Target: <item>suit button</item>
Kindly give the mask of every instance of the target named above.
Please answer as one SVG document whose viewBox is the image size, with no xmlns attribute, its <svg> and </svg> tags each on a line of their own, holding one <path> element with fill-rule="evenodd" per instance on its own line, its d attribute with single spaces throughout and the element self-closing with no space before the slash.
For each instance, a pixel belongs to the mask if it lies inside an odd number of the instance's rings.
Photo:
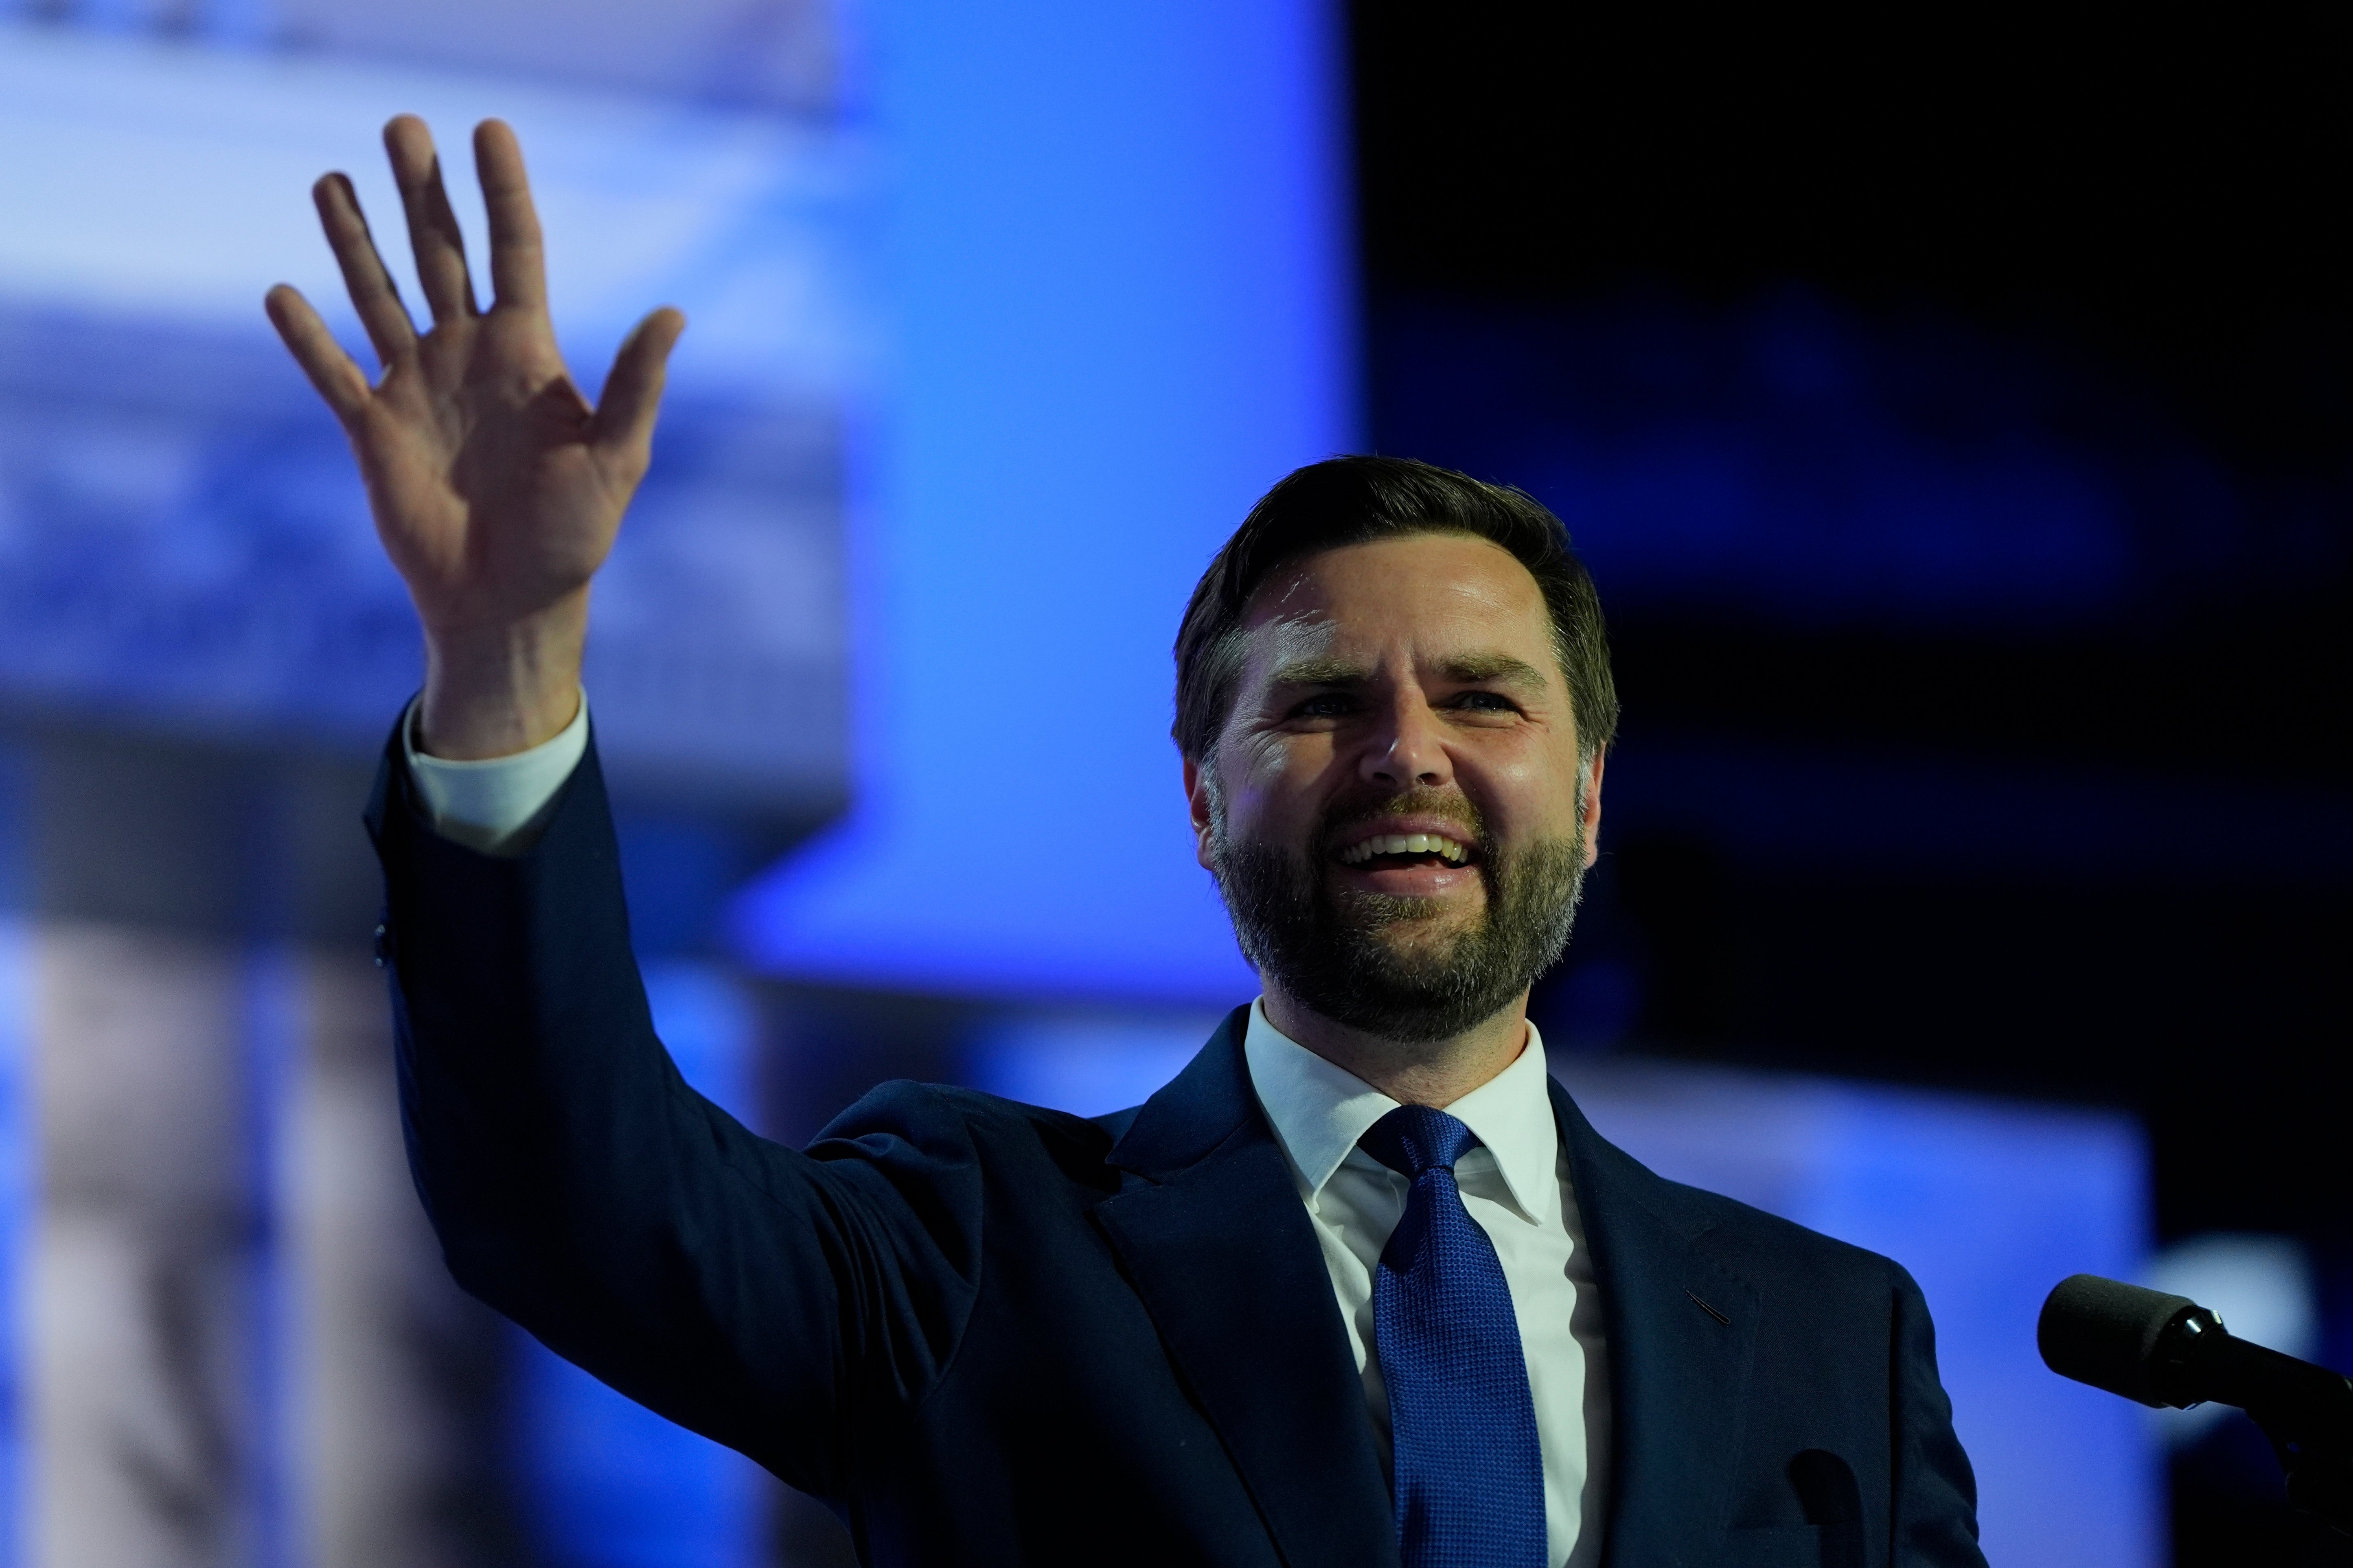
<svg viewBox="0 0 2353 1568">
<path fill-rule="evenodd" d="M 374 929 L 373 941 L 374 962 L 378 968 L 385 967 L 389 955 L 388 928 L 386 924 L 379 923 Z"/>
</svg>

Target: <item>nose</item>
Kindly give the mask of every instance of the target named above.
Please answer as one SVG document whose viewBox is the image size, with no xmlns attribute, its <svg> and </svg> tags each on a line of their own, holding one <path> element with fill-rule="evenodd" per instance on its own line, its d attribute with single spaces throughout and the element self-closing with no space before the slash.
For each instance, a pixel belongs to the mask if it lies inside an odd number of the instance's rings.
<svg viewBox="0 0 2353 1568">
<path fill-rule="evenodd" d="M 1409 689 L 1399 692 L 1390 706 L 1387 720 L 1368 742 L 1360 767 L 1360 776 L 1368 783 L 1398 790 L 1441 786 L 1451 782 L 1452 766 L 1441 725 L 1419 691 Z"/>
</svg>

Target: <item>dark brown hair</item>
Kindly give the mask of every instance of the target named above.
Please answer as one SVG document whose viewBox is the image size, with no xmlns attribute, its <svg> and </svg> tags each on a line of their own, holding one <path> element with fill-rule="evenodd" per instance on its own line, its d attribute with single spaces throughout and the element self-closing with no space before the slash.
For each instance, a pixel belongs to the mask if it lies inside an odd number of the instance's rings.
<svg viewBox="0 0 2353 1568">
<path fill-rule="evenodd" d="M 1230 711 L 1242 667 L 1241 625 L 1252 595 L 1280 567 L 1312 554 L 1377 539 L 1427 533 L 1461 533 L 1486 539 L 1513 554 L 1536 580 L 1550 616 L 1556 654 L 1569 689 L 1581 754 L 1588 757 L 1614 736 L 1618 705 L 1599 598 L 1560 520 L 1522 490 L 1409 459 L 1356 455 L 1334 458 L 1293 470 L 1259 500 L 1198 582 L 1175 646 L 1177 679 L 1173 735 L 1186 758 L 1206 761 Z"/>
</svg>

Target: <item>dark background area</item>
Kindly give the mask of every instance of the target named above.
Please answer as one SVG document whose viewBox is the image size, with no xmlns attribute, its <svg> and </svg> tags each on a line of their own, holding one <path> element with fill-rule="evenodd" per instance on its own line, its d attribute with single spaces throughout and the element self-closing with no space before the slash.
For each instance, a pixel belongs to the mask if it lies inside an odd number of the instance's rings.
<svg viewBox="0 0 2353 1568">
<path fill-rule="evenodd" d="M 2339 7 L 2073 22 L 1943 13 L 1902 23 L 1467 5 L 1444 10 L 1362 0 L 1351 8 L 1372 425 L 1377 447 L 1524 485 L 1556 506 L 1587 544 L 1613 624 L 1625 715 L 1603 860 L 1571 960 L 1538 999 L 1548 1030 L 1589 1044 L 2128 1107 L 2152 1131 L 2158 1242 L 2217 1229 L 2295 1234 L 2318 1266 L 2329 1360 L 2353 1364 L 2353 1231 L 2344 1117 L 2352 879 L 2353 247 L 2340 208 L 2353 184 L 2353 110 L 2341 84 L 2353 16 Z M 1584 473 L 1661 473 L 1666 449 L 1706 468 L 1710 430 L 1740 417 L 1765 430 L 1759 552 L 1735 574 L 1641 542 L 1633 522 Z M 2253 1428 L 2229 1426 L 2174 1465 L 2178 1563 L 2346 1562 L 2353 1551 L 2287 1517 Z M 1968 525 L 1936 533 L 1948 594 L 1873 571 L 1941 488 L 1934 453 L 2027 474 L 2008 554 L 1971 552 Z M 2031 474 L 2094 473 L 2108 554 L 2034 556 Z M 1679 780 L 1757 778 L 1753 810 L 1678 811 Z M 1810 382 L 1775 342 L 1837 363 Z M 1902 505 L 1853 499 L 1882 480 Z"/>
</svg>

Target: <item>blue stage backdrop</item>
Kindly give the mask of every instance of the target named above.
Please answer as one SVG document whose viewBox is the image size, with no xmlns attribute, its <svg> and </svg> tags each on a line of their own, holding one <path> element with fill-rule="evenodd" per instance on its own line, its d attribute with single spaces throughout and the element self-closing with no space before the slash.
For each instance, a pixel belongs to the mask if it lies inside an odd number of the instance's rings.
<svg viewBox="0 0 2353 1568">
<path fill-rule="evenodd" d="M 891 404 L 856 508 L 855 811 L 848 822 L 754 888 L 738 910 L 739 951 L 772 973 L 897 989 L 1227 1000 L 1250 987 L 1208 881 L 1194 864 L 1168 724 L 1175 625 L 1193 581 L 1257 495 L 1293 467 L 1357 445 L 1337 8 L 1323 0 L 1223 0 L 1174 8 L 1029 4 L 987 9 L 910 0 L 878 12 L 877 128 L 896 172 L 889 284 L 901 342 Z"/>
</svg>

